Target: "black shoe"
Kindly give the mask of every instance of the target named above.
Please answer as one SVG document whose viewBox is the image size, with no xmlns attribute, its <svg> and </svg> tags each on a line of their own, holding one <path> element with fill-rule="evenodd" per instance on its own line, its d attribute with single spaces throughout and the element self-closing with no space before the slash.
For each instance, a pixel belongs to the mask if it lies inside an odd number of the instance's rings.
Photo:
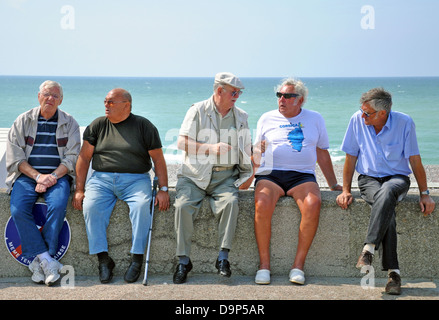
<svg viewBox="0 0 439 320">
<path fill-rule="evenodd" d="M 227 259 L 224 259 L 220 261 L 217 258 L 215 266 L 218 270 L 218 273 L 223 276 L 228 277 L 232 276 L 231 275 L 230 263 L 229 262 Z"/>
<path fill-rule="evenodd" d="M 140 275 L 142 264 L 142 263 L 132 261 L 124 276 L 124 280 L 128 283 L 131 283 L 136 282 Z"/>
<path fill-rule="evenodd" d="M 115 266 L 115 264 L 113 260 L 109 257 L 109 259 L 107 262 L 99 263 L 99 278 L 101 282 L 101 283 L 105 284 L 110 282 L 113 276 L 113 270 Z"/>
<path fill-rule="evenodd" d="M 192 265 L 191 261 L 189 259 L 189 263 L 186 265 L 179 263 L 181 264 L 178 264 L 175 272 L 173 276 L 173 280 L 174 284 L 180 284 L 185 283 L 187 278 L 187 274 L 191 271 L 193 266 Z"/>
</svg>

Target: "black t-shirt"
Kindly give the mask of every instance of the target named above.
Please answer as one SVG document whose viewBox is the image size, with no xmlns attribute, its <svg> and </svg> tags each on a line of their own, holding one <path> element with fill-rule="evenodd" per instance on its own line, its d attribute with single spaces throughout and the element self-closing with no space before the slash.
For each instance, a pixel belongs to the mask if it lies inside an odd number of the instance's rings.
<svg viewBox="0 0 439 320">
<path fill-rule="evenodd" d="M 113 124 L 104 116 L 96 119 L 84 130 L 83 139 L 95 147 L 92 162 L 92 168 L 97 171 L 108 172 L 133 173 L 144 173 L 150 171 L 152 166 L 150 157 L 148 151 L 163 147 L 162 146 L 157 128 L 148 120 L 143 117 L 135 115 L 131 113 L 127 119 L 119 123 Z"/>
</svg>

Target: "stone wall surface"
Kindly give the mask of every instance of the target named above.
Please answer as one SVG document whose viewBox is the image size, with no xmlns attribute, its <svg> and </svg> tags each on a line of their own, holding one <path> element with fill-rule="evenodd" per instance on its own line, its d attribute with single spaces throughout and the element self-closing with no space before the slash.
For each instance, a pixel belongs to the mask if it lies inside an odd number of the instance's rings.
<svg viewBox="0 0 439 320">
<path fill-rule="evenodd" d="M 371 208 L 359 197 L 358 191 L 354 192 L 355 200 L 348 210 L 343 210 L 337 206 L 335 200 L 339 192 L 323 191 L 319 228 L 309 253 L 305 267 L 306 274 L 312 276 L 355 277 L 364 276 L 354 267 L 362 248 Z M 437 218 L 437 208 L 429 217 L 424 217 L 419 209 L 417 192 L 410 192 L 406 199 L 397 206 L 398 251 L 401 269 L 405 277 L 422 278 L 439 278 L 439 222 Z M 271 253 L 272 275 L 287 275 L 293 262 L 297 244 L 298 232 L 301 217 L 296 204 L 291 198 L 283 197 L 278 203 L 273 217 Z M 229 256 L 233 274 L 254 275 L 258 268 L 258 253 L 254 233 L 254 194 L 252 190 L 240 191 L 240 212 L 233 247 Z M 156 210 L 154 216 L 149 268 L 148 272 L 152 274 L 173 274 L 176 263 L 175 252 L 174 209 L 172 205 L 168 211 L 162 212 Z M 218 253 L 218 243 L 217 222 L 210 209 L 208 200 L 205 199 L 201 210 L 195 221 L 195 228 L 191 260 L 194 266 L 193 273 L 216 273 L 214 262 Z M 66 217 L 71 229 L 71 238 L 70 247 L 60 263 L 72 266 L 76 275 L 98 275 L 97 257 L 88 254 L 88 244 L 82 212 L 74 209 L 69 201 Z M 108 230 L 109 253 L 116 262 L 115 275 L 123 275 L 130 262 L 131 227 L 128 215 L 128 207 L 124 202 L 118 201 L 114 210 Z M 19 277 L 31 275 L 28 269 L 14 260 L 4 243 L 0 248 L 0 277 Z M 4 192 L 0 192 L 0 229 L 3 233 L 10 215 L 9 206 L 9 196 Z M 377 275 L 382 274 L 380 256 L 376 253 L 373 267 Z M 170 188 L 171 204 L 175 197 L 175 190 Z M 435 192 L 433 196 L 435 203 L 439 203 L 439 195 Z"/>
</svg>

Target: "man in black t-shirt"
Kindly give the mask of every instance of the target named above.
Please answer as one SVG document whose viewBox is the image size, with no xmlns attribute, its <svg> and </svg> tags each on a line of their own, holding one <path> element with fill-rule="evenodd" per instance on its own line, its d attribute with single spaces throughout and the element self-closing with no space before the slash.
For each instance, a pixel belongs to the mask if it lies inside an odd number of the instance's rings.
<svg viewBox="0 0 439 320">
<path fill-rule="evenodd" d="M 105 116 L 97 118 L 85 130 L 83 136 L 83 143 L 76 167 L 77 172 L 76 189 L 72 205 L 79 210 L 83 210 L 88 237 L 90 254 L 97 254 L 99 262 L 99 275 L 101 283 L 108 283 L 111 279 L 115 263 L 108 254 L 108 247 L 106 231 L 115 204 L 118 199 L 125 201 L 130 209 L 130 218 L 132 226 L 132 261 L 124 276 L 125 282 L 135 282 L 139 277 L 149 229 L 151 222 L 150 208 L 151 194 L 151 181 L 149 173 L 152 167 L 151 158 L 154 166 L 160 189 L 157 194 L 154 205 L 158 205 L 159 210 L 168 210 L 170 203 L 167 187 L 168 181 L 166 164 L 162 150 L 161 141 L 157 129 L 149 120 L 131 113 L 132 98 L 129 92 L 120 88 L 110 90 L 105 99 Z M 85 185 L 86 178 L 91 160 L 94 172 Z"/>
</svg>

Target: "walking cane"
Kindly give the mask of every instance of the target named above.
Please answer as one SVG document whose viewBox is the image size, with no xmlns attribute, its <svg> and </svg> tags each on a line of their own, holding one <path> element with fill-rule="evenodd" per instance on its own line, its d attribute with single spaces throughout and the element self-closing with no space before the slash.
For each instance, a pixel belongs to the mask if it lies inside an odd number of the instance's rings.
<svg viewBox="0 0 439 320">
<path fill-rule="evenodd" d="M 145 268 L 145 272 L 144 276 L 143 285 L 147 286 L 147 277 L 149 261 L 150 250 L 151 238 L 153 221 L 154 211 L 154 204 L 156 196 L 158 183 L 158 179 L 156 175 L 153 180 L 152 194 L 151 207 L 150 211 L 151 215 L 151 221 L 149 230 L 149 234 L 147 250 Z"/>
</svg>

